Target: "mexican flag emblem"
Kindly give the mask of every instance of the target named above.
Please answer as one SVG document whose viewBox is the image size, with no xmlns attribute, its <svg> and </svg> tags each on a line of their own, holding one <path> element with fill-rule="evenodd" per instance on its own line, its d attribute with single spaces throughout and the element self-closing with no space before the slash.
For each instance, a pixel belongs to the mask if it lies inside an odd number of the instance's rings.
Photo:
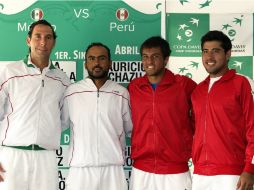
<svg viewBox="0 0 254 190">
<path fill-rule="evenodd" d="M 31 15 L 32 19 L 36 21 L 41 20 L 43 17 L 43 11 L 41 9 L 37 8 L 33 10 L 32 9 Z"/>
</svg>

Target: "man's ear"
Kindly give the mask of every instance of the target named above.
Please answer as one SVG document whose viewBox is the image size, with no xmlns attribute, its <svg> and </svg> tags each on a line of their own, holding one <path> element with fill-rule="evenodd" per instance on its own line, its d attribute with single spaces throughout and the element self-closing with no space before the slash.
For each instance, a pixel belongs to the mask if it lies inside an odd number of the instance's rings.
<svg viewBox="0 0 254 190">
<path fill-rule="evenodd" d="M 112 60 L 110 60 L 109 68 L 111 69 L 112 67 Z"/>
<path fill-rule="evenodd" d="M 87 70 L 86 60 L 85 62 L 84 60 L 84 68 Z"/>
<path fill-rule="evenodd" d="M 56 41 L 57 40 L 54 40 L 53 49 L 55 47 Z"/>
<path fill-rule="evenodd" d="M 164 62 L 165 68 L 169 60 L 169 56 L 167 56 L 164 61 Z"/>
<path fill-rule="evenodd" d="M 226 52 L 226 57 L 228 62 L 231 56 L 231 50 L 229 50 Z"/>
<path fill-rule="evenodd" d="M 27 37 L 26 39 L 26 43 L 30 48 L 30 41 L 31 41 L 30 37 Z"/>
</svg>

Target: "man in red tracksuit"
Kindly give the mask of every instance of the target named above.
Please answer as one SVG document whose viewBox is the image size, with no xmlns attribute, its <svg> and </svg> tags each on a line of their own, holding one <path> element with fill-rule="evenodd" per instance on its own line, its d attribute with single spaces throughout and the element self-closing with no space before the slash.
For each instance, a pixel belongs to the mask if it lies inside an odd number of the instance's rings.
<svg viewBox="0 0 254 190">
<path fill-rule="evenodd" d="M 232 45 L 230 40 L 226 35 L 219 31 L 210 31 L 202 37 L 201 42 L 203 64 L 209 75 L 206 79 L 197 86 L 192 95 L 192 100 L 195 119 L 195 131 L 192 156 L 194 165 L 193 187 L 192 190 L 252 190 L 254 181 L 254 116 L 253 93 L 251 89 L 254 85 L 253 81 L 246 77 L 238 74 L 235 71 L 228 68 L 228 62 L 230 58 Z"/>
<path fill-rule="evenodd" d="M 187 77 L 173 74 L 172 72 L 165 68 L 168 62 L 169 56 L 171 51 L 168 42 L 160 37 L 151 37 L 142 44 L 141 49 L 142 63 L 145 69 L 146 75 L 142 77 L 133 80 L 129 85 L 130 98 L 133 124 L 133 130 L 131 142 L 131 157 L 134 161 L 131 177 L 130 190 L 191 190 L 191 182 L 188 165 L 188 161 L 191 156 L 191 147 L 193 135 L 193 131 L 190 112 L 191 108 L 191 94 L 196 85 L 196 83 Z"/>
</svg>

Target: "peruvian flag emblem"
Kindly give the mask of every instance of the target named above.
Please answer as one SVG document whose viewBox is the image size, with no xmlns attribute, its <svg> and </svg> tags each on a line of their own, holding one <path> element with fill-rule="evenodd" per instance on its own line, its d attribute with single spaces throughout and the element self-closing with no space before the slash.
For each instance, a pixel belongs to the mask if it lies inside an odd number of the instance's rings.
<svg viewBox="0 0 254 190">
<path fill-rule="evenodd" d="M 129 15 L 128 11 L 124 8 L 119 8 L 116 12 L 116 18 L 117 16 L 118 20 L 123 21 L 127 20 L 127 19 Z"/>
<path fill-rule="evenodd" d="M 37 21 L 42 19 L 44 14 L 43 15 L 43 11 L 39 8 L 35 8 L 37 9 L 33 9 L 31 13 L 31 16 L 33 20 Z"/>
</svg>

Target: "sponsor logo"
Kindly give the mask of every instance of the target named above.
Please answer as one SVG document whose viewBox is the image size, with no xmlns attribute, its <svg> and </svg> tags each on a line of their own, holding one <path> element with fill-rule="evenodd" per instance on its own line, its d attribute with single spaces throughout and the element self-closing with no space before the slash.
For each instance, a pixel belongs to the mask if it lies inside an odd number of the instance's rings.
<svg viewBox="0 0 254 190">
<path fill-rule="evenodd" d="M 209 7 L 211 2 L 213 1 L 211 0 L 207 0 L 204 2 L 199 4 L 200 8 L 199 6 L 200 9 L 205 7 Z"/>
<path fill-rule="evenodd" d="M 235 57 L 231 57 L 229 61 L 229 68 L 235 69 L 237 72 L 237 73 L 247 76 L 251 78 L 253 77 L 253 65 L 248 63 L 252 62 L 252 56 L 233 56 Z"/>
<path fill-rule="evenodd" d="M 202 0 L 202 2 L 197 5 L 199 5 L 199 9 L 206 8 L 204 7 L 209 7 L 210 5 L 211 2 L 212 4 L 212 0 L 204 0 L 206 1 Z M 178 1 L 182 4 L 180 5 L 185 5 L 185 3 L 186 3 L 190 4 L 190 0 L 180 0 Z M 191 6 L 193 6 L 192 4 Z"/>
<path fill-rule="evenodd" d="M 199 23 L 199 19 L 195 18 L 190 18 L 189 22 L 187 23 L 185 23 L 179 24 L 178 31 L 178 33 L 176 37 L 178 40 L 179 41 L 183 41 L 188 42 L 192 41 L 192 38 L 194 34 L 193 30 L 195 29 L 193 28 L 198 28 Z"/>
<path fill-rule="evenodd" d="M 32 10 L 31 13 L 31 18 L 36 21 L 41 20 L 43 18 L 44 14 L 42 10 L 43 9 L 37 8 L 36 8 Z"/>
<path fill-rule="evenodd" d="M 200 44 L 200 37 L 205 33 L 206 33 L 209 28 L 209 22 L 206 21 L 209 19 L 208 14 L 181 14 L 179 17 L 179 14 L 172 14 L 167 17 L 168 28 L 170 28 L 170 32 L 167 33 L 172 35 L 168 35 L 168 39 L 171 43 L 172 51 L 172 55 L 182 57 L 182 56 L 189 57 L 195 57 L 200 56 L 201 51 Z M 180 17 L 179 19 L 177 18 Z"/>
<path fill-rule="evenodd" d="M 116 16 L 119 21 L 126 21 L 128 19 L 129 15 L 129 13 L 127 9 L 123 8 L 119 8 L 116 12 Z"/>
<path fill-rule="evenodd" d="M 195 61 L 189 61 L 191 62 L 187 65 L 182 67 L 178 67 L 178 73 L 182 75 L 184 75 L 190 78 L 193 78 L 193 75 L 191 71 L 193 71 L 193 69 L 197 70 L 199 67 L 200 63 Z"/>
<path fill-rule="evenodd" d="M 248 41 L 243 41 L 242 39 L 242 35 L 243 33 L 247 36 L 251 35 L 251 32 L 247 30 L 245 32 L 245 28 L 248 27 L 249 18 L 246 14 L 247 17 L 244 16 L 246 15 L 240 14 L 236 14 L 233 16 L 231 16 L 225 19 L 224 20 L 219 26 L 218 24 L 218 29 L 225 33 L 230 39 L 232 42 L 232 52 L 234 56 L 238 55 L 236 56 L 242 55 L 240 56 L 246 55 L 244 56 L 250 55 L 251 51 L 251 43 Z"/>
<path fill-rule="evenodd" d="M 232 22 L 222 24 L 222 31 L 227 34 L 228 34 L 228 35 L 232 42 L 233 41 L 234 41 L 237 34 L 237 28 L 241 27 L 243 19 L 243 15 L 239 16 L 241 17 L 234 17 L 232 20 Z"/>
</svg>

